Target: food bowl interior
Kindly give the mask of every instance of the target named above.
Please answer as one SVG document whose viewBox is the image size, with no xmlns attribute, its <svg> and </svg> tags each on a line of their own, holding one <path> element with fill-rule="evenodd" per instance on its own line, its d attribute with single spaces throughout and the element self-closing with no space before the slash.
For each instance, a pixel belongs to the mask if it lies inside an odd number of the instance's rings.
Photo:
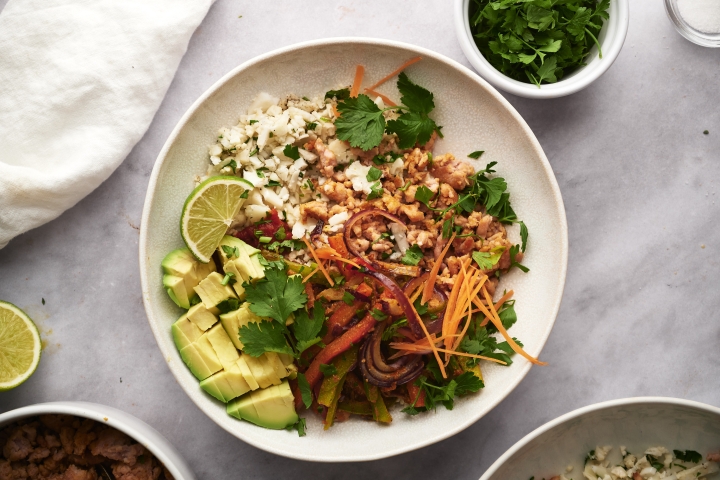
<svg viewBox="0 0 720 480">
<path fill-rule="evenodd" d="M 561 417 L 540 428 L 516 444 L 487 471 L 480 480 L 526 480 L 530 478 L 549 478 L 566 472 L 565 467 L 572 464 L 573 470 L 565 475 L 572 478 L 581 478 L 585 455 L 597 446 L 611 445 L 613 449 L 609 458 L 612 462 L 619 461 L 619 446 L 624 445 L 630 453 L 641 454 L 649 447 L 662 446 L 672 450 L 695 450 L 704 455 L 720 448 L 720 409 L 695 402 L 659 398 L 651 399 L 641 398 L 609 402 L 584 408 Z"/>
<path fill-rule="evenodd" d="M 496 87 L 516 95 L 531 98 L 552 98 L 572 94 L 586 87 L 604 73 L 613 63 L 617 57 L 625 41 L 629 20 L 629 5 L 628 0 L 611 0 L 608 11 L 609 17 L 605 22 L 598 37 L 604 57 L 600 58 L 597 46 L 593 46 L 585 60 L 587 65 L 577 69 L 556 83 L 550 84 L 544 84 L 539 88 L 533 84 L 518 81 L 505 76 L 488 62 L 481 53 L 473 40 L 468 12 L 471 0 L 456 0 L 455 22 L 459 41 L 466 56 L 472 65 L 477 69 L 481 76 Z"/>
<path fill-rule="evenodd" d="M 167 469 L 176 480 L 195 480 L 195 476 L 172 444 L 153 428 L 130 414 L 112 407 L 88 402 L 68 402 L 52 402 L 33 405 L 13 410 L 0 414 L 0 429 L 18 421 L 39 415 L 54 414 L 70 415 L 93 420 L 99 423 L 107 425 L 126 434 L 149 450 Z"/>
<path fill-rule="evenodd" d="M 549 334 L 558 310 L 564 285 L 567 260 L 567 229 L 563 205 L 554 175 L 534 135 L 518 114 L 496 91 L 469 70 L 437 54 L 408 45 L 364 39 L 331 39 L 292 47 L 257 58 L 230 72 L 193 105 L 173 132 L 160 155 L 152 175 L 143 215 L 140 250 L 144 302 L 152 330 L 173 374 L 189 396 L 209 417 L 235 436 L 262 449 L 290 457 L 318 461 L 346 461 L 378 459 L 407 451 L 441 440 L 469 426 L 496 405 L 519 383 L 531 366 L 520 357 L 511 367 L 483 365 L 486 389 L 457 402 L 454 410 L 410 416 L 395 411 L 389 428 L 355 418 L 323 432 L 319 418 L 308 412 L 308 435 L 300 439 L 296 432 L 267 430 L 226 415 L 225 406 L 202 391 L 197 380 L 184 365 L 171 339 L 170 325 L 184 312 L 172 303 L 162 287 L 160 261 L 169 251 L 184 246 L 178 230 L 183 201 L 193 188 L 195 176 L 207 170 L 208 146 L 214 143 L 219 127 L 234 125 L 260 91 L 280 97 L 289 93 L 311 97 L 324 95 L 327 90 L 351 84 L 356 63 L 366 67 L 365 85 L 373 83 L 413 56 L 422 55 L 424 60 L 406 70 L 410 78 L 434 93 L 436 108 L 432 115 L 442 127 L 445 138 L 436 144 L 435 153 L 452 152 L 467 161 L 466 154 L 480 149 L 487 151 L 474 165 L 481 167 L 496 160 L 498 173 L 507 179 L 514 209 L 529 227 L 530 239 L 525 262 L 531 273 L 513 272 L 502 279 L 501 288 L 514 288 L 519 321 L 510 332 L 523 341 L 529 353 L 538 355 Z M 399 101 L 394 81 L 378 90 Z M 510 237 L 519 242 L 518 228 L 514 225 Z"/>
</svg>

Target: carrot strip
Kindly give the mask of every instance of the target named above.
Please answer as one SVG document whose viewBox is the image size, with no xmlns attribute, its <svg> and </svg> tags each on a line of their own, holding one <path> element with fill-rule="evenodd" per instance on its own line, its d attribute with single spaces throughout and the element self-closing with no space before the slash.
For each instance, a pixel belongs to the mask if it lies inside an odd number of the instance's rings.
<svg viewBox="0 0 720 480">
<path fill-rule="evenodd" d="M 418 323 L 419 323 L 423 331 L 429 342 L 429 345 L 436 359 L 441 372 L 443 378 L 447 378 L 447 374 L 445 370 L 444 366 L 440 358 L 440 356 L 424 323 L 421 319 Z M 412 302 L 410 305 L 415 315 L 416 315 L 419 320 L 420 316 L 417 312 Z"/>
<path fill-rule="evenodd" d="M 361 86 L 364 74 L 364 66 L 360 65 L 356 65 L 356 71 L 353 84 L 350 93 L 350 97 L 357 97 L 359 93 Z"/>
<path fill-rule="evenodd" d="M 445 348 L 451 348 L 452 342 L 446 336 L 456 330 L 456 318 L 459 312 L 464 312 L 464 306 L 466 302 L 466 296 L 469 295 L 469 285 L 473 285 L 477 271 L 468 277 L 468 272 L 464 270 L 464 265 L 460 265 L 463 270 L 463 281 L 458 293 L 455 304 L 452 310 L 446 309 L 446 316 L 449 320 L 443 323 L 447 325 L 443 333 L 446 337 L 445 344 Z M 450 357 L 446 355 L 446 361 Z"/>
<path fill-rule="evenodd" d="M 449 297 L 448 301 L 446 305 L 446 312 L 450 311 L 454 311 L 454 307 L 461 288 L 464 282 L 466 273 L 466 269 L 470 261 L 470 257 L 466 261 L 461 264 L 461 269 L 457 276 Z M 443 322 L 442 329 L 443 334 L 447 333 L 447 328 L 449 325 L 449 319 L 446 315 Z"/>
<path fill-rule="evenodd" d="M 504 365 L 507 363 L 501 360 L 483 356 L 479 355 L 472 354 L 439 348 L 436 348 L 438 352 L 446 353 L 454 355 L 469 357 L 485 360 Z M 397 350 L 404 350 L 410 353 L 418 353 L 423 352 L 429 350 L 426 348 L 408 348 L 397 346 L 392 346 Z M 394 356 L 390 358 L 396 358 Z"/>
<path fill-rule="evenodd" d="M 410 298 L 411 303 L 414 303 L 415 301 L 423 291 L 423 285 L 420 285 Z"/>
<path fill-rule="evenodd" d="M 343 262 L 356 267 L 356 268 L 361 269 L 360 265 L 350 260 L 346 259 L 341 256 L 333 249 L 329 247 L 324 247 L 315 251 L 318 258 Z"/>
<path fill-rule="evenodd" d="M 495 310 L 498 311 L 507 300 L 511 298 L 513 294 L 513 290 L 510 290 L 503 295 L 503 297 L 495 303 Z M 488 316 L 481 322 L 480 326 L 486 326 L 489 321 L 489 320 Z M 481 310 L 477 309 L 474 311 L 477 312 Z"/>
<path fill-rule="evenodd" d="M 486 289 L 483 289 L 483 293 L 490 307 L 490 311 L 486 310 L 483 304 L 482 309 L 486 311 L 482 312 L 486 314 L 486 315 L 505 339 L 513 350 L 534 364 L 543 366 L 548 364 L 541 361 L 525 352 L 509 335 L 498 316 L 493 303 Z"/>
<path fill-rule="evenodd" d="M 337 110 L 336 105 L 333 104 L 332 107 L 333 113 L 336 118 L 340 117 L 340 112 Z"/>
<path fill-rule="evenodd" d="M 438 273 L 443 260 L 445 256 L 449 250 L 456 235 L 454 231 L 447 244 L 433 266 L 424 289 L 421 301 L 422 304 L 428 303 L 428 301 L 432 298 L 433 294 L 433 290 L 435 285 Z"/>
<path fill-rule="evenodd" d="M 469 327 L 472 319 L 472 304 L 471 299 L 476 297 L 481 287 L 482 288 L 488 277 L 484 276 L 479 283 L 479 285 L 475 291 L 471 295 L 467 302 L 468 317 L 465 325 L 455 344 L 452 348 L 452 350 L 457 350 Z"/>
<path fill-rule="evenodd" d="M 303 279 L 302 283 L 306 283 L 312 276 L 320 270 L 320 267 L 318 267 L 313 270 L 306 276 Z"/>
<path fill-rule="evenodd" d="M 411 65 L 421 60 L 423 57 L 418 56 L 412 58 L 405 62 L 397 69 L 385 77 L 365 90 L 375 90 L 379 86 L 386 82 L 401 72 L 406 68 Z"/>
<path fill-rule="evenodd" d="M 325 268 L 323 263 L 317 255 L 311 243 L 307 238 L 308 237 L 303 237 L 303 240 L 311 254 L 317 263 L 318 267 L 329 282 L 330 286 L 334 286 L 334 281 Z"/>
<path fill-rule="evenodd" d="M 386 96 L 380 93 L 370 89 L 365 89 L 366 94 L 367 93 L 381 98 L 386 106 L 393 107 L 397 106 L 397 104 L 395 103 Z"/>
</svg>

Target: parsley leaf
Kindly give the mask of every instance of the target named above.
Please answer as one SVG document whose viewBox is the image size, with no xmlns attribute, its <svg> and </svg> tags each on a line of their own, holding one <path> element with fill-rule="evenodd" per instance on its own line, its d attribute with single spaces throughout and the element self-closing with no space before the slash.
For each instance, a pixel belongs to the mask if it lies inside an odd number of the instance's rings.
<svg viewBox="0 0 720 480">
<path fill-rule="evenodd" d="M 520 249 L 520 245 L 513 245 L 510 249 L 510 264 L 509 268 L 516 267 L 525 273 L 529 272 L 529 268 L 516 261 L 516 257 Z"/>
<path fill-rule="evenodd" d="M 325 93 L 325 99 L 332 99 L 334 96 L 338 100 L 345 100 L 350 98 L 350 88 L 343 88 L 345 89 L 331 90 Z"/>
<path fill-rule="evenodd" d="M 505 247 L 496 247 L 489 252 L 485 252 L 477 251 L 473 252 L 472 256 L 473 260 L 477 263 L 481 270 L 489 270 L 493 268 L 499 261 L 501 257 Z"/>
<path fill-rule="evenodd" d="M 407 318 L 402 318 L 393 323 L 384 330 L 382 337 L 382 341 L 389 341 L 397 333 L 398 329 L 402 327 L 407 326 Z"/>
<path fill-rule="evenodd" d="M 337 370 L 335 366 L 331 364 L 320 364 L 319 368 L 325 377 L 328 377 L 337 374 Z"/>
<path fill-rule="evenodd" d="M 373 166 L 371 166 L 366 176 L 366 178 L 369 182 L 373 182 L 379 180 L 382 176 L 382 170 L 379 169 Z"/>
<path fill-rule="evenodd" d="M 520 250 L 524 253 L 526 248 L 528 236 L 528 231 L 527 227 L 522 220 L 519 222 L 520 226 L 520 233 L 522 245 Z"/>
<path fill-rule="evenodd" d="M 266 268 L 264 278 L 254 283 L 245 283 L 246 299 L 250 304 L 250 310 L 259 316 L 272 318 L 284 326 L 287 319 L 293 312 L 303 307 L 307 301 L 301 276 L 288 277 L 283 268 Z"/>
<path fill-rule="evenodd" d="M 286 428 L 290 431 L 295 430 L 298 432 L 298 436 L 301 437 L 306 436 L 306 420 L 307 419 L 300 417 L 296 423 Z"/>
<path fill-rule="evenodd" d="M 322 307 L 312 308 L 312 316 L 309 316 L 305 309 L 300 309 L 295 315 L 295 320 L 291 327 L 297 341 L 296 348 L 298 355 L 311 346 L 321 342 L 319 335 L 325 321 L 325 315 Z"/>
<path fill-rule="evenodd" d="M 418 245 L 415 244 L 406 250 L 404 255 L 401 259 L 401 263 L 406 265 L 417 266 L 422 259 L 424 254 Z"/>
<path fill-rule="evenodd" d="M 371 200 L 373 199 L 380 198 L 382 195 L 384 191 L 380 181 L 375 181 L 371 186 L 371 191 L 367 196 L 367 200 Z"/>
<path fill-rule="evenodd" d="M 426 89 L 412 82 L 403 71 L 398 75 L 397 87 L 402 96 L 401 97 L 402 104 L 412 111 L 426 114 L 430 113 L 435 107 L 433 98 L 433 94 Z"/>
<path fill-rule="evenodd" d="M 216 307 L 220 312 L 222 314 L 230 312 L 238 309 L 240 303 L 237 298 L 229 298 L 216 305 Z"/>
<path fill-rule="evenodd" d="M 468 393 L 473 393 L 478 391 L 484 387 L 483 381 L 471 372 L 465 372 L 454 379 L 457 384 L 455 388 L 455 395 L 459 396 L 464 395 Z"/>
<path fill-rule="evenodd" d="M 688 450 L 684 451 L 676 450 L 672 450 L 676 458 L 681 461 L 693 463 L 700 463 L 702 460 L 702 455 L 696 451 Z"/>
<path fill-rule="evenodd" d="M 298 160 L 300 157 L 299 148 L 290 144 L 286 144 L 283 150 L 283 153 L 285 156 L 294 160 Z"/>
<path fill-rule="evenodd" d="M 429 203 L 434 194 L 426 185 L 422 185 L 417 188 L 415 195 L 415 199 L 420 202 L 424 204 L 430 208 Z"/>
<path fill-rule="evenodd" d="M 294 355 L 293 351 L 287 343 L 285 335 L 285 327 L 274 322 L 268 321 L 263 321 L 259 322 L 251 322 L 239 328 L 239 338 L 243 345 L 243 352 L 254 357 L 258 357 L 267 352 L 274 352 Z"/>
<path fill-rule="evenodd" d="M 411 148 L 416 144 L 424 144 L 429 141 L 433 132 L 439 129 L 434 120 L 430 119 L 426 114 L 422 114 L 411 111 L 403 114 L 395 120 L 391 120 L 387 122 L 387 131 L 398 135 L 398 146 L 403 149 L 407 148 Z"/>
<path fill-rule="evenodd" d="M 477 159 L 485 152 L 483 151 L 475 151 L 467 155 L 470 158 Z"/>
<path fill-rule="evenodd" d="M 298 386 L 301 393 L 302 401 L 306 408 L 310 408 L 312 404 L 313 398 L 312 392 L 308 381 L 303 373 L 298 373 L 297 376 Z"/>
<path fill-rule="evenodd" d="M 370 150 L 381 143 L 386 124 L 382 111 L 366 94 L 360 94 L 354 98 L 348 98 L 338 103 L 337 108 L 341 115 L 335 122 L 337 135 L 340 140 L 348 141 L 352 147 L 358 147 L 364 150 Z"/>
<path fill-rule="evenodd" d="M 306 124 L 306 129 L 309 130 L 315 130 L 318 124 L 315 122 L 311 122 Z"/>
</svg>

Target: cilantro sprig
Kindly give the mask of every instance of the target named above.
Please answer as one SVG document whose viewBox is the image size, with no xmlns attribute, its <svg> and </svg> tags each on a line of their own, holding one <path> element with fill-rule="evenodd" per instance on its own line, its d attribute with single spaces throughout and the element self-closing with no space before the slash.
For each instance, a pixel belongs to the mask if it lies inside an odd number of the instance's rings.
<svg viewBox="0 0 720 480">
<path fill-rule="evenodd" d="M 482 55 L 498 70 L 505 75 L 516 80 L 538 85 L 556 82 L 583 65 L 592 47 L 597 45 L 601 59 L 603 54 L 597 38 L 608 15 L 610 0 L 564 0 L 560 2 L 549 0 L 472 0 L 469 9 L 470 28 L 475 42 Z"/>
<path fill-rule="evenodd" d="M 433 94 L 426 89 L 412 82 L 403 71 L 398 78 L 397 87 L 401 94 L 401 105 L 380 109 L 366 94 L 361 94 L 354 98 L 339 99 L 337 106 L 340 116 L 335 122 L 338 138 L 347 141 L 354 147 L 358 147 L 366 151 L 378 146 L 381 142 L 385 132 L 394 133 L 398 136 L 398 147 L 403 148 L 410 148 L 416 144 L 424 144 L 428 142 L 434 131 L 441 135 L 441 128 L 428 116 L 434 108 Z M 399 118 L 385 122 L 384 111 L 394 110 L 400 113 Z"/>
</svg>

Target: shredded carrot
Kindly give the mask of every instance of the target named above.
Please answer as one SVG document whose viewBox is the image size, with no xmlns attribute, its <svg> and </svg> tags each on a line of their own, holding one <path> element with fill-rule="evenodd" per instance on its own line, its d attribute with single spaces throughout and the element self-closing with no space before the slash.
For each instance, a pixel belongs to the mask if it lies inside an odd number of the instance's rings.
<svg viewBox="0 0 720 480">
<path fill-rule="evenodd" d="M 381 85 L 400 73 L 406 68 L 411 65 L 421 60 L 423 58 L 419 56 L 410 59 L 405 62 L 397 69 L 371 86 L 366 89 L 366 91 L 370 90 L 374 90 Z"/>
<path fill-rule="evenodd" d="M 417 289 L 412 295 L 410 298 L 411 303 L 414 303 L 415 301 L 419 296 L 422 292 L 424 288 L 423 285 L 425 284 L 420 284 Z"/>
<path fill-rule="evenodd" d="M 484 310 L 485 315 L 486 315 L 505 339 L 513 350 L 534 364 L 543 366 L 548 364 L 546 362 L 542 362 L 525 352 L 509 335 L 498 316 L 491 298 L 486 289 L 483 288 L 483 293 L 489 305 L 489 311 L 480 303 L 478 307 L 482 305 L 481 309 Z"/>
<path fill-rule="evenodd" d="M 381 98 L 386 106 L 394 107 L 398 105 L 395 103 L 386 96 L 380 93 L 370 89 L 365 89 L 365 92 L 371 95 L 373 95 Z"/>
<path fill-rule="evenodd" d="M 462 331 L 460 334 L 458 339 L 455 344 L 452 348 L 453 351 L 458 349 L 461 341 L 464 337 L 471 323 L 472 317 L 472 304 L 471 299 L 476 297 L 480 289 L 483 288 L 484 283 L 487 281 L 488 277 L 485 274 L 480 281 L 476 289 L 470 296 L 467 301 L 468 318 Z"/>
<path fill-rule="evenodd" d="M 304 278 L 302 282 L 302 283 L 306 283 L 314 274 L 320 270 L 320 267 L 318 267 L 313 270 L 306 276 Z"/>
<path fill-rule="evenodd" d="M 308 237 L 303 237 L 303 240 L 311 254 L 317 263 L 320 270 L 329 282 L 330 286 L 334 286 L 334 281 L 325 268 L 325 266 L 317 255 L 314 248 L 311 243 L 307 238 Z"/>
<path fill-rule="evenodd" d="M 420 316 L 417 312 L 412 302 L 410 305 L 413 311 L 416 316 L 423 331 L 429 342 L 429 345 L 436 359 L 441 372 L 443 378 L 447 378 L 447 374 L 436 347 L 433 342 L 431 337 L 424 323 L 420 318 Z"/>
<path fill-rule="evenodd" d="M 510 290 L 503 295 L 498 302 L 495 303 L 495 310 L 498 311 L 507 300 L 511 298 L 513 294 L 513 290 Z M 480 326 L 486 326 L 490 319 L 488 317 L 484 317 L 486 318 L 481 322 Z M 481 310 L 477 309 L 474 311 L 477 312 Z"/>
<path fill-rule="evenodd" d="M 421 303 L 426 304 L 432 297 L 434 288 L 439 270 L 443 260 L 445 256 L 449 250 L 456 235 L 455 231 L 450 238 L 447 244 L 440 255 L 436 260 L 430 273 L 422 295 Z"/>
<path fill-rule="evenodd" d="M 340 255 L 333 248 L 329 247 L 324 247 L 314 251 L 318 258 L 343 262 L 351 265 L 357 267 L 355 268 L 361 269 L 360 265 L 350 260 L 344 258 Z"/>
<path fill-rule="evenodd" d="M 459 346 L 461 341 L 470 325 L 472 317 L 470 312 L 471 310 L 471 299 L 476 297 L 481 288 L 482 288 L 488 277 L 478 270 L 474 274 L 470 282 L 467 282 L 467 290 L 469 293 L 467 297 L 463 299 L 461 308 L 456 310 L 452 323 L 448 329 L 448 334 L 456 334 L 463 316 L 466 309 L 468 310 L 468 317 L 465 325 L 457 341 L 453 344 L 451 339 L 446 339 L 445 344 L 448 349 L 452 351 L 456 350 Z M 473 287 L 477 280 L 477 286 L 474 287 L 474 290 L 470 291 Z M 445 356 L 448 361 L 450 356 Z"/>
<path fill-rule="evenodd" d="M 350 93 L 350 97 L 357 97 L 359 93 L 361 86 L 364 74 L 364 66 L 360 65 L 356 65 L 356 71 L 352 87 Z"/>
<path fill-rule="evenodd" d="M 340 112 L 337 110 L 336 105 L 333 104 L 332 107 L 333 113 L 336 118 L 340 117 Z"/>
<path fill-rule="evenodd" d="M 472 354 L 439 348 L 435 348 L 438 352 L 447 353 L 453 355 L 463 356 L 481 359 L 501 364 L 506 366 L 506 362 L 498 359 Z M 423 352 L 428 350 L 428 347 L 419 346 L 416 348 L 414 348 L 413 344 L 406 344 L 401 343 L 397 344 L 390 344 L 394 349 L 406 351 L 412 353 L 418 353 Z M 397 354 L 390 358 L 394 358 L 397 357 Z"/>
<path fill-rule="evenodd" d="M 467 266 L 469 265 L 471 259 L 469 257 L 466 261 L 461 264 L 461 269 L 456 278 L 447 303 L 446 306 L 446 311 L 454 311 L 454 307 L 460 290 L 463 285 L 465 278 Z M 445 317 L 443 322 L 442 329 L 443 334 L 447 334 L 447 328 L 449 325 L 449 318 Z"/>
<path fill-rule="evenodd" d="M 469 297 L 470 289 L 474 284 L 475 278 L 478 272 L 476 270 L 468 276 L 468 272 L 465 270 L 464 265 L 461 265 L 461 270 L 463 274 L 463 281 L 461 285 L 452 310 L 446 308 L 446 313 L 445 318 L 447 319 L 445 331 L 442 333 L 445 335 L 456 333 L 458 321 L 456 324 L 456 319 L 463 314 L 467 296 Z M 445 342 L 445 347 L 450 348 L 453 343 L 447 338 Z M 446 361 L 450 357 L 446 355 Z"/>
</svg>

